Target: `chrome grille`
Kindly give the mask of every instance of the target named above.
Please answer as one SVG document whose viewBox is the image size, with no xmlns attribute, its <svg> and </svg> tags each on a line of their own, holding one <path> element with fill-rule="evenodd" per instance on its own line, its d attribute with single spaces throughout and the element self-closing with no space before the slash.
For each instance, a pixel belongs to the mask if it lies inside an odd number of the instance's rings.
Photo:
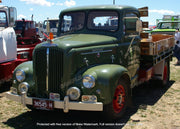
<svg viewBox="0 0 180 129">
<path fill-rule="evenodd" d="M 63 76 L 63 54 L 62 50 L 56 47 L 49 47 L 49 59 L 48 76 L 48 91 L 47 88 L 46 82 L 47 72 L 47 51 L 47 47 L 43 47 L 35 50 L 34 55 L 33 64 L 34 62 L 34 74 L 37 90 L 37 95 L 40 97 L 47 97 L 48 93 L 52 92 L 55 93 L 60 93 L 61 89 L 60 84 L 61 86 L 61 80 Z"/>
</svg>

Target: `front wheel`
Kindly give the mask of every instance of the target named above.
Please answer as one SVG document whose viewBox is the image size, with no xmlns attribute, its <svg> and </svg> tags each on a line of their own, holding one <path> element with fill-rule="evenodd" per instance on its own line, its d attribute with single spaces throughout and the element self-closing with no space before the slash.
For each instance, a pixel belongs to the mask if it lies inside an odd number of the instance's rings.
<svg viewBox="0 0 180 129">
<path fill-rule="evenodd" d="M 126 96 L 125 98 L 126 94 L 126 93 L 123 85 L 118 85 L 116 88 L 114 95 L 113 102 L 112 101 L 113 105 L 113 108 L 115 113 L 120 113 L 125 106 L 125 100 Z"/>
<path fill-rule="evenodd" d="M 120 79 L 118 84 L 114 92 L 113 98 L 112 102 L 104 107 L 104 112 L 108 120 L 109 119 L 116 119 L 122 117 L 125 112 L 126 108 L 127 108 L 128 92 L 128 84 L 125 80 L 121 79 Z"/>
</svg>

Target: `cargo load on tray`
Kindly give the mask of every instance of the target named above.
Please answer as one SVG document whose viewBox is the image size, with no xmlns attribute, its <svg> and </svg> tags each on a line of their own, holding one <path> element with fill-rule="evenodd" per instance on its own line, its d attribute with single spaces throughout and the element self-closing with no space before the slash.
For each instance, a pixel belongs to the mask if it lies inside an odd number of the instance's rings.
<svg viewBox="0 0 180 129">
<path fill-rule="evenodd" d="M 165 51 L 166 51 L 173 47 L 175 43 L 174 38 L 174 36 L 173 35 L 161 34 L 154 34 L 156 35 L 152 35 L 151 38 L 145 38 L 141 40 L 141 55 L 158 55 Z"/>
</svg>

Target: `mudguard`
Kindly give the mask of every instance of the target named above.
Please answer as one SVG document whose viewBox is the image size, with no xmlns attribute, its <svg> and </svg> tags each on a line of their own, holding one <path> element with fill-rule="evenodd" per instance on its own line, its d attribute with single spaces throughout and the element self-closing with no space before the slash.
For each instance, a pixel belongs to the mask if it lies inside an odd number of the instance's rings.
<svg viewBox="0 0 180 129">
<path fill-rule="evenodd" d="M 83 88 L 83 94 L 92 95 L 96 95 L 98 97 L 98 101 L 103 102 L 104 105 L 108 104 L 112 101 L 115 89 L 118 84 L 119 79 L 124 75 L 128 75 L 128 72 L 126 68 L 120 65 L 110 64 L 104 64 L 106 65 L 101 65 L 93 67 L 84 72 L 83 76 L 88 75 L 92 75 L 95 79 L 95 87 L 91 88 L 92 89 Z"/>
</svg>

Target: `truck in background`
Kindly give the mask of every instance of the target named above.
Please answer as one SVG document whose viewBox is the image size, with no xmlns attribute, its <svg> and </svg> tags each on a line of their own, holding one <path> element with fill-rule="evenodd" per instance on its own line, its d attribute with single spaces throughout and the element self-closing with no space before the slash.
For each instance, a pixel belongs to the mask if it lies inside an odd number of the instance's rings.
<svg viewBox="0 0 180 129">
<path fill-rule="evenodd" d="M 172 58 L 172 53 L 174 42 L 174 37 L 171 35 L 153 35 L 151 39 L 146 33 L 141 33 L 143 27 L 147 27 L 147 22 L 141 22 L 140 17 L 148 16 L 148 7 L 138 9 L 130 6 L 112 5 L 105 5 L 103 6 L 90 6 L 71 8 L 62 11 L 59 18 L 60 20 L 58 28 L 58 37 L 52 40 L 47 40 L 47 41 L 37 45 L 34 50 L 33 60 L 22 64 L 17 67 L 16 68 L 13 75 L 13 84 L 6 97 L 10 99 L 21 103 L 31 109 L 46 110 L 62 109 L 66 113 L 71 110 L 90 111 L 100 111 L 108 119 L 115 119 L 121 117 L 125 112 L 132 98 L 131 93 L 134 87 L 150 80 L 154 82 L 158 81 L 162 86 L 167 85 L 169 81 L 170 71 L 170 62 Z M 68 20 L 69 22 L 69 29 L 63 22 Z"/>
<path fill-rule="evenodd" d="M 16 66 L 23 62 L 27 61 L 27 59 L 17 59 L 17 49 L 16 36 L 15 32 L 13 28 L 16 18 L 17 13 L 16 12 L 16 8 L 12 7 L 2 6 L 0 6 L 0 82 L 8 81 L 12 76 L 12 72 L 13 72 Z"/>
<path fill-rule="evenodd" d="M 40 39 L 40 38 L 36 30 L 35 25 L 35 21 L 31 20 L 27 20 L 24 19 L 20 20 L 16 20 L 14 29 L 16 34 L 17 40 L 17 44 L 18 58 L 22 59 L 27 58 L 29 59 L 27 60 L 32 60 L 32 53 L 36 45 L 42 42 Z"/>
<path fill-rule="evenodd" d="M 49 35 L 50 32 L 52 32 L 54 37 L 55 38 L 57 34 L 57 30 L 59 21 L 59 19 L 46 19 L 48 20 L 44 20 L 43 25 L 43 32 L 45 35 Z M 44 39 L 48 39 L 46 38 L 48 37 L 44 36 L 43 35 Z"/>
<path fill-rule="evenodd" d="M 152 30 L 151 33 L 154 34 L 167 34 L 174 35 L 177 28 L 180 28 L 180 15 L 165 15 L 164 14 L 163 19 L 157 19 L 156 21 L 157 25 L 156 29 Z"/>
</svg>

